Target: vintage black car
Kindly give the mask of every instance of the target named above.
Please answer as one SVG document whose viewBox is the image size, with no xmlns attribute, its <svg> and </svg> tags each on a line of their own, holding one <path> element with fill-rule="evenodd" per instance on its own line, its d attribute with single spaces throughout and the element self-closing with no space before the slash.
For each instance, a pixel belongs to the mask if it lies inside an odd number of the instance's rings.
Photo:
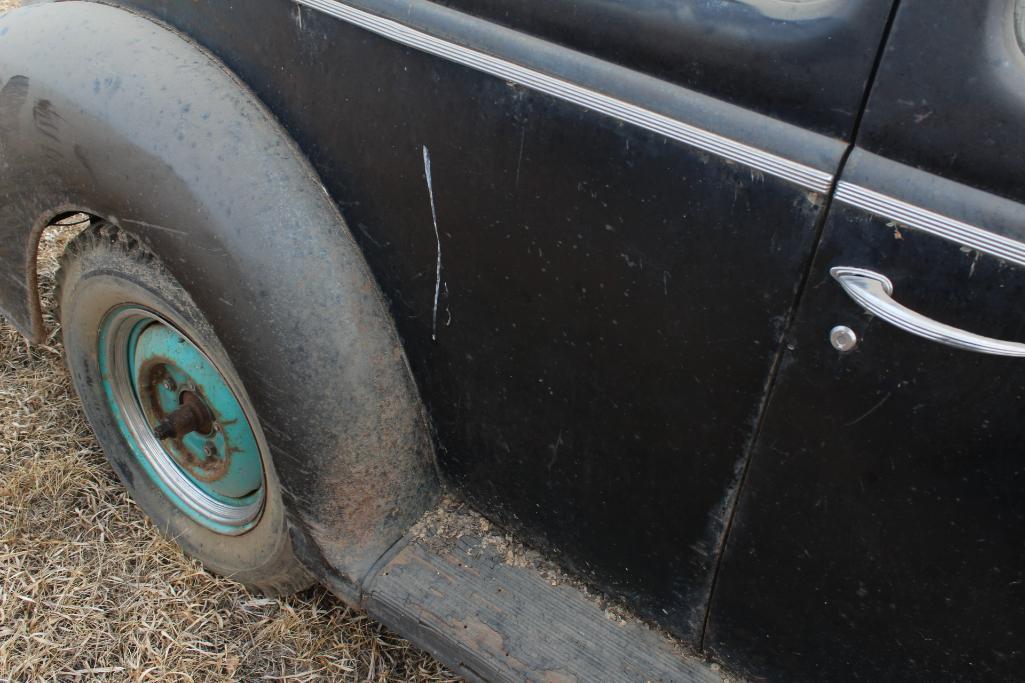
<svg viewBox="0 0 1025 683">
<path fill-rule="evenodd" d="M 1022 680 L 1025 674 L 1025 2 L 1019 0 L 120 0 L 36 3 L 0 18 L 0 309 L 30 339 L 44 334 L 34 267 L 39 235 L 51 223 L 84 212 L 90 225 L 70 243 L 61 267 L 59 304 L 67 362 L 91 423 L 121 479 L 158 526 L 213 570 L 268 592 L 290 592 L 320 581 L 473 678 L 496 680 Z"/>
</svg>

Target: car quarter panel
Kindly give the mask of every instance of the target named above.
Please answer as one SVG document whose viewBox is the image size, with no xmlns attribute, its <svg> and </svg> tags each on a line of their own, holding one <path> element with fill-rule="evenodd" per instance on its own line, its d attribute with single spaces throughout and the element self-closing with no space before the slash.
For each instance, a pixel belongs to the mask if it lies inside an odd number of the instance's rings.
<svg viewBox="0 0 1025 683">
<path fill-rule="evenodd" d="M 812 244 L 824 201 L 819 193 L 586 108 L 407 47 L 332 17 L 282 1 L 247 4 L 227 12 L 217 3 L 138 1 L 138 6 L 155 12 L 215 51 L 268 101 L 307 152 L 349 221 L 387 295 L 434 425 L 443 472 L 483 511 L 558 552 L 565 561 L 688 639 L 699 637 L 716 555 L 786 317 Z M 761 118 L 755 130 L 777 129 L 815 151 L 827 176 L 839 161 L 842 146 Z M 730 127 L 751 114 L 671 88 L 686 108 L 699 102 Z M 610 84 L 620 74 L 601 64 Z"/>
<path fill-rule="evenodd" d="M 377 12 L 398 8 L 408 21 L 454 40 L 480 32 L 522 63 L 545 60 L 535 69 L 600 93 L 654 93 L 640 102 L 663 115 L 744 142 L 714 149 L 659 126 L 642 124 L 502 76 L 429 54 L 339 18 L 282 0 L 236 4 L 179 0 L 125 1 L 174 25 L 217 54 L 267 102 L 307 153 L 354 232 L 389 302 L 434 428 L 441 470 L 483 512 L 558 555 L 561 561 L 685 639 L 699 641 L 717 557 L 786 322 L 811 252 L 830 180 L 845 146 L 833 140 L 651 78 L 425 2 L 379 3 Z M 747 164 L 747 144 L 814 171 L 807 179 L 759 156 Z"/>
</svg>

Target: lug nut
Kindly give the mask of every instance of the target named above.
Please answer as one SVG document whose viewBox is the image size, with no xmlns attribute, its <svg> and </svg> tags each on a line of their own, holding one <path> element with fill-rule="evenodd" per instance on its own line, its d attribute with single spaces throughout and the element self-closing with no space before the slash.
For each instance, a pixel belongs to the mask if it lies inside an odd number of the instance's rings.
<svg viewBox="0 0 1025 683">
<path fill-rule="evenodd" d="M 217 456 L 217 449 L 214 443 L 208 441 L 204 446 L 204 451 L 207 456 L 212 458 Z"/>
</svg>

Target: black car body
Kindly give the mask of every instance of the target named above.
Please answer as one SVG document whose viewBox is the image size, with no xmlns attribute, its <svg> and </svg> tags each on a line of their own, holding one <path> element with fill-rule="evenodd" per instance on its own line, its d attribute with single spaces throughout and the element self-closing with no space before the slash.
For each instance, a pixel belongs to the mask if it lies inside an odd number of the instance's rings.
<svg viewBox="0 0 1025 683">
<path fill-rule="evenodd" d="M 702 655 L 748 678 L 777 680 L 1012 680 L 1025 666 L 1025 359 L 1025 111 L 1022 3 L 1015 0 L 549 0 L 543 3 L 502 0 L 120 0 L 108 3 L 164 24 L 220 59 L 284 126 L 339 209 L 386 300 L 426 413 L 441 482 L 482 514 Z M 23 187 L 5 186 L 0 307 L 24 332 L 35 332 L 31 227 L 41 219 Z M 340 565 L 330 551 L 332 482 L 298 454 L 274 462 L 324 579 Z M 52 144 L 47 109 L 19 64 L 0 60 L 0 109 L 36 123 L 3 133 Z M 192 252 L 179 277 L 216 325 L 225 302 L 263 294 L 203 279 L 223 261 L 255 258 L 229 249 L 227 255 Z M 183 120 L 181 138 L 168 134 L 151 152 L 188 144 L 193 87 L 186 76 L 165 82 L 167 116 Z M 136 199 L 100 193 L 90 213 L 125 218 Z M 95 97 L 118 98 L 115 74 L 97 66 Z M 459 635 L 420 639 L 457 667 L 462 660 L 445 649 Z M 173 257 L 187 248 L 154 230 L 153 247 Z M 310 299 L 302 315 L 331 317 L 332 301 Z M 305 353 L 301 339 L 274 362 L 289 363 Z M 105 161 L 131 168 L 135 146 Z M 97 24 L 91 39 L 119 41 Z M 415 637 L 417 629 L 393 614 L 392 622 Z M 58 12 L 61 2 L 19 13 Z"/>
</svg>

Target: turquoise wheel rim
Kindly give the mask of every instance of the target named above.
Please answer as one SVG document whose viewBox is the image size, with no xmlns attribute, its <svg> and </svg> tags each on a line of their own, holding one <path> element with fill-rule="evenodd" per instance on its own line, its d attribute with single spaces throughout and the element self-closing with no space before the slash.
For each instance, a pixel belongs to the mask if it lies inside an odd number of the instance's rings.
<svg viewBox="0 0 1025 683">
<path fill-rule="evenodd" d="M 110 311 L 102 324 L 99 339 L 99 369 L 108 406 L 138 463 L 161 492 L 182 512 L 202 526 L 222 534 L 237 535 L 255 526 L 263 507 L 266 487 L 263 449 L 254 428 L 255 414 L 237 383 L 229 380 L 205 352 L 177 327 L 154 312 L 139 307 L 125 306 Z M 204 417 L 190 426 L 189 433 L 162 435 L 157 426 L 173 418 L 173 413 L 187 403 Z"/>
</svg>

